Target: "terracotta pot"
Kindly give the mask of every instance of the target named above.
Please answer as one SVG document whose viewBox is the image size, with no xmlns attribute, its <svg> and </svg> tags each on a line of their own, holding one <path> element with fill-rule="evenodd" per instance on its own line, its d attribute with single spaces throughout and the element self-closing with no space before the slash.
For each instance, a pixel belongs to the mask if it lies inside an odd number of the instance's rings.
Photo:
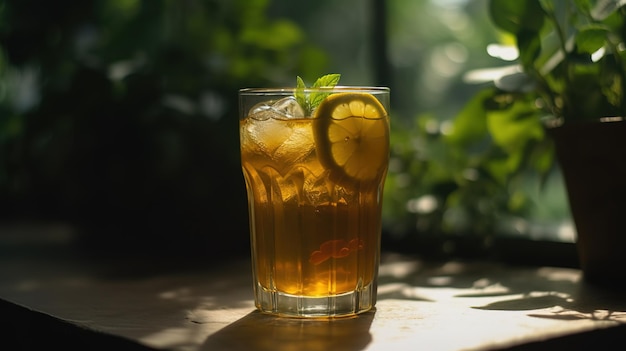
<svg viewBox="0 0 626 351">
<path fill-rule="evenodd" d="M 548 132 L 554 138 L 557 159 L 562 171 L 568 196 L 570 208 L 577 232 L 577 247 L 580 263 L 584 278 L 589 282 L 618 287 L 626 287 L 626 120 L 619 118 L 608 118 L 590 122 L 567 123 L 557 127 L 548 128 Z"/>
</svg>

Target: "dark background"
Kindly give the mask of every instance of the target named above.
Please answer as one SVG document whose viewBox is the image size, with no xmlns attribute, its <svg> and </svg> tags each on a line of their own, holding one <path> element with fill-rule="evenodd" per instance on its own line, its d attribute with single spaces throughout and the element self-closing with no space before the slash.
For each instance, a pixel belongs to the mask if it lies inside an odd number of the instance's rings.
<svg viewBox="0 0 626 351">
<path fill-rule="evenodd" d="M 515 184 L 502 183 L 483 166 L 508 157 L 485 140 L 472 149 L 446 141 L 444 129 L 476 88 L 463 82 L 463 71 L 492 65 L 493 59 L 485 56 L 485 45 L 498 40 L 486 17 L 485 0 L 434 3 L 402 0 L 297 1 L 271 0 L 0 0 L 0 254 L 13 250 L 16 242 L 27 242 L 43 228 L 70 232 L 70 242 L 87 255 L 133 255 L 216 258 L 235 254 L 249 255 L 247 204 L 239 155 L 237 90 L 248 86 L 292 86 L 298 74 L 308 83 L 326 73 L 342 73 L 342 85 L 382 85 L 391 87 L 392 160 L 385 188 L 383 248 L 408 253 L 481 256 L 489 254 L 497 235 L 508 232 L 527 243 L 531 236 L 555 234 L 563 218 L 569 220 L 559 176 L 555 186 L 537 187 L 526 174 Z M 431 202 L 437 206 L 425 213 L 417 205 Z M 532 256 L 512 250 L 506 256 Z M 470 182 L 466 176 L 468 169 L 477 171 Z M 514 224 L 527 223 L 523 232 Z M 475 133 L 473 124 L 464 132 Z"/>
<path fill-rule="evenodd" d="M 212 257 L 249 252 L 247 207 L 239 157 L 237 90 L 244 87 L 294 85 L 296 74 L 311 79 L 326 73 L 328 59 L 325 52 L 308 41 L 300 27 L 290 20 L 268 14 L 269 2 L 240 0 L 166 1 L 5 0 L 0 3 L 0 67 L 3 84 L 0 95 L 0 222 L 11 225 L 17 223 L 69 223 L 75 235 L 76 244 L 88 253 L 109 255 L 144 254 L 202 255 Z"/>
</svg>

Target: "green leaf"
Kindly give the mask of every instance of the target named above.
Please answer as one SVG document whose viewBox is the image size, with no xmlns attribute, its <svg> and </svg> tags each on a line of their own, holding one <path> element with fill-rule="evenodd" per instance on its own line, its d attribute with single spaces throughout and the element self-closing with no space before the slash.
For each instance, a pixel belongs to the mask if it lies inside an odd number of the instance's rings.
<svg viewBox="0 0 626 351">
<path fill-rule="evenodd" d="M 525 0 L 521 1 L 501 0 L 493 0 L 489 2 L 489 13 L 495 25 L 502 30 L 515 35 L 522 65 L 526 69 L 532 69 L 534 61 L 541 55 L 541 37 L 540 32 L 544 26 L 546 13 L 538 0 Z"/>
<path fill-rule="evenodd" d="M 523 155 L 520 153 L 515 153 L 513 154 L 508 154 L 507 157 L 491 157 L 485 160 L 484 166 L 486 170 L 491 178 L 496 180 L 500 184 L 505 184 L 507 181 L 515 171 L 515 170 L 519 168 Z"/>
<path fill-rule="evenodd" d="M 454 144 L 466 146 L 484 139 L 487 135 L 485 103 L 492 98 L 495 92 L 492 88 L 480 92 L 473 97 L 464 107 L 457 116 L 453 122 L 452 132 L 447 135 L 447 139 Z"/>
<path fill-rule="evenodd" d="M 608 32 L 608 29 L 598 26 L 588 26 L 581 29 L 576 38 L 576 43 L 577 49 L 579 53 L 587 53 L 592 54 L 601 48 L 605 45 Z"/>
<path fill-rule="evenodd" d="M 494 143 L 510 154 L 514 154 L 519 152 L 523 152 L 525 146 L 532 140 L 541 140 L 543 137 L 543 129 L 538 115 L 539 111 L 525 102 L 516 101 L 509 109 L 490 111 L 487 116 L 487 127 L 490 134 L 493 138 Z"/>
<path fill-rule="evenodd" d="M 315 88 L 331 88 L 337 85 L 340 78 L 340 74 L 328 74 L 317 79 L 312 87 Z M 312 92 L 310 98 L 310 107 L 311 111 L 315 109 L 330 93 Z"/>
<path fill-rule="evenodd" d="M 545 14 L 538 0 L 525 0 L 521 1 L 501 0 L 493 0 L 489 2 L 489 13 L 495 25 L 501 29 L 510 33 L 517 35 L 521 33 L 538 32 L 542 29 Z"/>
<path fill-rule="evenodd" d="M 340 79 L 341 74 L 328 74 L 321 77 L 316 80 L 312 87 L 314 88 L 327 87 L 333 87 L 337 85 Z"/>
<path fill-rule="evenodd" d="M 541 38 L 538 31 L 533 31 L 525 30 L 517 33 L 517 38 L 518 46 L 520 54 L 520 59 L 524 67 L 527 68 L 533 67 L 536 59 L 538 59 L 541 53 L 542 46 L 541 43 Z"/>
<path fill-rule="evenodd" d="M 306 86 L 303 80 L 298 75 L 297 80 L 297 84 L 295 94 L 296 99 L 307 115 L 311 114 L 314 109 L 331 93 L 327 92 L 311 92 L 309 97 L 305 92 Z M 327 74 L 317 79 L 311 88 L 332 88 L 338 84 L 341 74 Z"/>
<path fill-rule="evenodd" d="M 296 86 L 295 95 L 296 100 L 298 103 L 303 109 L 304 110 L 308 112 L 309 106 L 308 107 L 308 102 L 306 96 L 304 92 L 306 86 L 304 82 L 300 76 L 297 76 L 297 82 Z"/>
</svg>

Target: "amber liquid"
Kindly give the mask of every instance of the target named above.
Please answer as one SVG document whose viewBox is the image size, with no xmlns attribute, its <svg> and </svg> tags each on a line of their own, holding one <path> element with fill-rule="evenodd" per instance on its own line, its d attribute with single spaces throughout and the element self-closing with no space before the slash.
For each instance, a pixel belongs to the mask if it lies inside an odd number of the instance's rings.
<svg viewBox="0 0 626 351">
<path fill-rule="evenodd" d="M 248 193 L 254 273 L 259 289 L 297 296 L 317 297 L 334 295 L 351 292 L 371 285 L 375 279 L 379 262 L 381 223 L 382 191 L 387 165 L 379 166 L 376 179 L 347 183 L 345 179 L 338 184 L 329 178 L 329 173 L 318 161 L 312 134 L 311 119 L 273 120 L 258 121 L 245 118 L 240 125 L 242 164 Z"/>
</svg>

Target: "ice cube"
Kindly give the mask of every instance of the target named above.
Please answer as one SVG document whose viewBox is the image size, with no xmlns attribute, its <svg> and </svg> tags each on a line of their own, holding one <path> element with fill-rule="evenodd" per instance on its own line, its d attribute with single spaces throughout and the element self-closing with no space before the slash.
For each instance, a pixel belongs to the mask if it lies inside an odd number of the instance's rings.
<svg viewBox="0 0 626 351">
<path fill-rule="evenodd" d="M 264 120 L 260 122 L 255 119 L 251 119 L 244 125 L 243 142 L 250 149 L 259 154 L 263 154 L 266 157 L 270 158 L 282 144 L 286 140 L 287 140 L 292 132 L 290 127 L 284 122 L 273 119 Z"/>
<path fill-rule="evenodd" d="M 255 105 L 250 109 L 248 113 L 248 117 L 255 120 L 264 121 L 270 119 L 274 113 L 272 109 L 272 105 L 273 101 L 265 101 Z"/>
<path fill-rule="evenodd" d="M 271 118 L 276 119 L 288 119 L 305 117 L 304 111 L 293 96 L 290 96 L 277 100 L 264 101 L 255 105 L 249 110 L 248 117 L 252 119 L 263 121 L 267 120 Z"/>
<path fill-rule="evenodd" d="M 311 154 L 314 150 L 315 146 L 310 123 L 298 122 L 293 122 L 291 125 L 291 132 L 276 149 L 274 153 L 274 157 L 277 161 L 290 167 L 299 162 L 301 162 Z"/>
<path fill-rule="evenodd" d="M 296 100 L 294 96 L 288 96 L 277 101 L 271 105 L 271 109 L 281 116 L 276 118 L 280 119 L 301 118 L 306 116 L 302 108 Z"/>
</svg>

